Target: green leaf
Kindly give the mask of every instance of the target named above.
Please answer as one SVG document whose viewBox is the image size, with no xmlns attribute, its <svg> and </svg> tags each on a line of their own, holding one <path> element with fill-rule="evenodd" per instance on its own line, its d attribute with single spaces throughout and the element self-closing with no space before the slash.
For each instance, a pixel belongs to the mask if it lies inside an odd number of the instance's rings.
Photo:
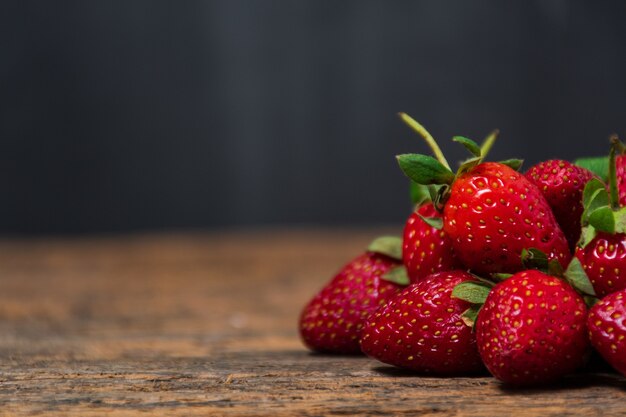
<svg viewBox="0 0 626 417">
<path fill-rule="evenodd" d="M 499 163 L 507 166 L 511 168 L 516 171 L 519 171 L 523 164 L 524 160 L 520 159 L 507 159 L 509 160 L 499 161 Z"/>
<path fill-rule="evenodd" d="M 492 273 L 491 275 L 493 279 L 494 279 L 498 281 L 503 281 L 506 279 L 507 279 L 514 275 L 510 273 Z"/>
<path fill-rule="evenodd" d="M 613 212 L 615 221 L 615 233 L 625 233 L 626 235 L 626 207 L 624 207 L 616 211 Z"/>
<path fill-rule="evenodd" d="M 547 272 L 549 268 L 549 262 L 548 258 L 546 254 L 540 250 L 535 248 L 522 249 L 521 256 L 522 264 L 527 268 L 532 269 L 536 269 Z"/>
<path fill-rule="evenodd" d="M 469 327 L 474 328 L 476 323 L 477 317 L 482 307 L 483 306 L 479 304 L 475 304 L 471 306 L 466 310 L 462 313 L 461 318 L 464 323 Z"/>
<path fill-rule="evenodd" d="M 614 213 L 611 208 L 607 206 L 603 206 L 596 209 L 589 214 L 588 222 L 598 231 L 614 234 L 615 230 L 615 220 Z"/>
<path fill-rule="evenodd" d="M 603 187 L 595 190 L 590 196 L 585 196 L 583 192 L 583 198 L 586 198 L 586 205 L 584 205 L 584 210 L 581 219 L 582 224 L 584 225 L 588 224 L 591 213 L 600 208 L 605 207 L 610 209 L 609 202 L 609 196 L 607 190 Z M 586 187 L 584 191 L 588 189 Z"/>
<path fill-rule="evenodd" d="M 367 249 L 368 251 L 377 253 L 382 254 L 397 260 L 402 260 L 402 238 L 395 236 L 383 236 L 377 238 L 371 242 Z"/>
<path fill-rule="evenodd" d="M 482 158 L 480 157 L 474 157 L 462 162 L 458 170 L 457 171 L 457 176 L 461 176 L 460 175 L 469 171 L 473 168 L 480 164 L 482 162 Z"/>
<path fill-rule="evenodd" d="M 480 282 L 480 284 L 489 288 L 491 288 L 496 285 L 493 281 L 482 277 L 470 272 L 470 273 L 473 277 L 475 279 Z"/>
<path fill-rule="evenodd" d="M 452 297 L 453 297 L 469 302 L 473 304 L 483 304 L 488 295 L 491 288 L 480 282 L 473 282 L 467 281 L 456 285 L 452 292 Z"/>
<path fill-rule="evenodd" d="M 608 178 L 608 174 L 609 164 L 608 157 L 605 156 L 601 157 L 588 157 L 576 159 L 574 162 L 574 164 L 590 171 L 596 175 L 605 182 Z"/>
<path fill-rule="evenodd" d="M 582 228 L 581 235 L 578 242 L 577 241 L 577 246 L 584 248 L 596 237 L 597 233 L 596 229 L 592 226 L 589 225 Z"/>
<path fill-rule="evenodd" d="M 500 133 L 498 129 L 494 129 L 485 139 L 481 145 L 480 151 L 481 153 L 480 154 L 483 159 L 487 157 L 488 154 Z"/>
<path fill-rule="evenodd" d="M 430 226 L 440 230 L 443 228 L 443 219 L 440 217 L 425 217 L 419 214 L 417 215 L 426 223 Z"/>
<path fill-rule="evenodd" d="M 606 193 L 606 188 L 605 183 L 595 178 L 588 181 L 585 186 L 583 192 L 583 205 L 586 209 L 590 204 L 593 199 L 597 197 L 598 191 L 604 190 Z M 607 191 L 606 200 L 606 204 L 602 205 L 608 205 L 608 193 Z"/>
<path fill-rule="evenodd" d="M 387 281 L 401 285 L 409 285 L 410 281 L 405 266 L 398 266 L 388 271 L 388 272 L 381 276 L 381 278 Z"/>
<path fill-rule="evenodd" d="M 428 186 L 423 185 L 415 183 L 414 181 L 410 181 L 409 189 L 410 191 L 410 195 L 411 201 L 414 206 L 423 204 L 426 201 L 430 199 L 429 194 Z"/>
<path fill-rule="evenodd" d="M 462 136 L 457 136 L 453 137 L 453 141 L 460 143 L 471 153 L 476 157 L 481 157 L 481 148 L 477 143 L 470 139 Z"/>
<path fill-rule="evenodd" d="M 571 261 L 563 275 L 571 286 L 582 294 L 587 295 L 596 296 L 593 286 L 590 280 L 585 272 L 583 267 L 581 263 L 577 257 L 573 257 Z"/>
<path fill-rule="evenodd" d="M 447 168 L 434 158 L 425 155 L 415 154 L 405 154 L 396 156 L 401 169 L 405 175 L 417 183 L 426 185 L 433 184 L 451 184 L 455 178 L 454 173 Z"/>
</svg>

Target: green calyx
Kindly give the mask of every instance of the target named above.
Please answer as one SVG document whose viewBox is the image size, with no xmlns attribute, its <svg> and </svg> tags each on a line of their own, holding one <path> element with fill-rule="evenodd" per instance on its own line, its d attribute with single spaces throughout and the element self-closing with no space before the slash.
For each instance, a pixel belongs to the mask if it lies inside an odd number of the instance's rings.
<svg viewBox="0 0 626 417">
<path fill-rule="evenodd" d="M 381 236 L 372 241 L 368 246 L 367 251 L 376 253 L 384 255 L 396 260 L 402 261 L 402 238 L 397 236 Z"/>
<path fill-rule="evenodd" d="M 509 159 L 507 160 L 499 161 L 499 163 L 508 166 L 513 169 L 513 170 L 518 171 L 520 170 L 523 164 L 524 160 L 520 159 Z"/>
<path fill-rule="evenodd" d="M 599 177 L 603 182 L 608 180 L 609 163 L 609 159 L 606 155 L 602 157 L 594 157 L 580 158 L 575 160 L 574 164 L 590 171 Z"/>
<path fill-rule="evenodd" d="M 430 199 L 430 194 L 429 187 L 415 182 L 410 179 L 409 188 L 410 200 L 414 207 L 421 205 Z"/>
<path fill-rule="evenodd" d="M 595 296 L 596 294 L 592 284 L 585 271 L 581 263 L 577 257 L 573 257 L 572 260 L 565 271 L 563 272 L 563 276 L 571 286 L 584 296 Z"/>
<path fill-rule="evenodd" d="M 547 255 L 539 249 L 533 248 L 529 248 L 527 249 L 522 249 L 521 256 L 522 265 L 527 269 L 536 269 L 550 275 L 561 277 L 563 276 L 563 269 L 557 259 L 548 259 Z"/>
<path fill-rule="evenodd" d="M 457 171 L 453 172 L 433 136 L 420 124 L 405 113 L 399 113 L 400 118 L 413 130 L 421 136 L 431 149 L 434 157 L 420 154 L 403 154 L 397 156 L 398 164 L 403 172 L 413 183 L 431 187 L 429 191 L 431 200 L 440 211 L 447 199 L 451 185 L 459 175 L 466 173 L 482 162 L 492 147 L 499 134 L 498 130 L 492 131 L 485 139 L 481 145 L 466 137 L 456 136 L 452 139 L 466 148 L 472 156 L 461 163 Z M 521 161 L 517 160 L 504 161 L 511 166 L 517 169 L 521 166 Z M 412 195 L 421 196 L 423 192 L 417 190 L 416 186 L 412 185 Z M 417 199 L 415 197 L 412 202 L 416 203 Z"/>
<path fill-rule="evenodd" d="M 451 139 L 455 142 L 462 144 L 474 157 L 481 157 L 482 153 L 481 147 L 475 142 L 472 140 L 468 138 L 461 136 L 456 136 Z"/>
<path fill-rule="evenodd" d="M 410 284 L 410 280 L 406 268 L 403 266 L 397 266 L 397 267 L 390 269 L 388 272 L 381 276 L 381 278 L 387 281 L 400 285 L 405 286 Z"/>
<path fill-rule="evenodd" d="M 396 156 L 401 169 L 405 175 L 418 184 L 427 185 L 431 185 L 452 184 L 455 178 L 455 174 L 451 170 L 436 159 L 429 156 L 418 154 L 404 154 Z"/>
<path fill-rule="evenodd" d="M 367 251 L 387 256 L 398 261 L 402 261 L 402 238 L 397 236 L 381 236 L 372 241 L 368 247 Z M 396 284 L 405 286 L 409 284 L 410 282 L 406 269 L 402 264 L 389 270 L 388 272 L 381 276 L 382 279 Z"/>
<path fill-rule="evenodd" d="M 493 273 L 492 272 L 491 277 L 493 280 L 498 282 L 503 281 L 514 275 L 510 273 Z"/>
<path fill-rule="evenodd" d="M 418 212 L 418 215 L 424 222 L 430 226 L 436 228 L 434 229 L 441 230 L 443 227 L 443 219 L 440 217 L 425 217 L 421 215 Z"/>
<path fill-rule="evenodd" d="M 583 204 L 584 210 L 581 218 L 582 230 L 580 239 L 578 245 L 583 248 L 593 240 L 599 231 L 610 234 L 622 233 L 626 233 L 626 208 L 620 208 L 617 184 L 615 161 L 616 157 L 616 153 L 620 151 L 623 146 L 616 136 L 611 137 L 612 143 L 608 159 L 607 174 L 608 172 L 608 192 L 606 184 L 598 179 L 592 179 L 586 185 L 583 191 Z"/>
<path fill-rule="evenodd" d="M 490 286 L 482 281 L 476 282 L 470 281 L 466 281 L 455 286 L 452 293 L 452 297 L 460 299 L 468 302 L 474 304 L 484 304 L 486 298 L 490 291 L 492 286 Z"/>
<path fill-rule="evenodd" d="M 466 325 L 473 328 L 475 325 L 477 317 L 491 289 L 495 284 L 487 280 L 477 277 L 478 281 L 467 281 L 456 285 L 452 292 L 452 297 L 466 301 L 472 305 L 462 313 L 461 318 Z"/>
</svg>

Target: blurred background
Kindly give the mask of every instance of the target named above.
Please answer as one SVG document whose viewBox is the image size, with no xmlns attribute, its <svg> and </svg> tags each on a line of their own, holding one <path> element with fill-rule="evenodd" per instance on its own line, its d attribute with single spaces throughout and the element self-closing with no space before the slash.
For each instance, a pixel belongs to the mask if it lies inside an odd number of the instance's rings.
<svg viewBox="0 0 626 417">
<path fill-rule="evenodd" d="M 524 157 L 527 167 L 540 160 L 556 157 L 567 159 L 606 153 L 610 132 L 626 136 L 626 3 L 618 1 L 592 2 L 557 0 L 511 1 L 259 1 L 233 0 L 197 1 L 131 1 L 3 1 L 0 6 L 0 235 L 72 234 L 201 229 L 206 230 L 272 227 L 400 224 L 408 214 L 407 182 L 395 164 L 396 153 L 428 152 L 422 141 L 400 122 L 395 113 L 404 110 L 422 122 L 440 142 L 452 162 L 466 156 L 460 146 L 449 141 L 456 133 L 481 140 L 493 127 L 502 131 L 491 158 Z"/>
</svg>

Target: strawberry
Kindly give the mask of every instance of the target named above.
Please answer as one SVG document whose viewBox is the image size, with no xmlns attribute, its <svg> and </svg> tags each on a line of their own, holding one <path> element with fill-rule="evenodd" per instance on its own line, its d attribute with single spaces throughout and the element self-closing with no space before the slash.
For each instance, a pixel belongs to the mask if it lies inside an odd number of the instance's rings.
<svg viewBox="0 0 626 417">
<path fill-rule="evenodd" d="M 462 313 L 471 306 L 468 302 L 450 297 L 454 287 L 460 283 L 477 281 L 473 276 L 463 271 L 457 270 L 433 274 L 406 288 L 370 317 L 366 324 L 361 341 L 361 350 L 369 356 L 389 364 L 425 373 L 442 374 L 459 374 L 473 372 L 483 369 L 476 347 L 475 339 L 471 329 L 463 322 Z"/>
<path fill-rule="evenodd" d="M 450 196 L 444 208 L 444 230 L 453 240 L 454 247 L 464 264 L 478 273 L 513 272 L 522 270 L 521 255 L 523 249 L 533 247 L 547 253 L 549 258 L 558 260 L 562 265 L 566 265 L 571 257 L 567 241 L 556 220 L 547 202 L 537 187 L 516 171 L 503 164 L 487 162 L 478 165 L 457 177 L 450 191 Z"/>
<path fill-rule="evenodd" d="M 583 212 L 582 195 L 586 183 L 596 176 L 590 171 L 563 160 L 548 160 L 533 166 L 526 172 L 525 177 L 537 186 L 543 193 L 568 241 L 571 250 L 573 250 L 580 237 L 581 227 L 581 216 Z"/>
<path fill-rule="evenodd" d="M 588 351 L 588 344 L 586 330 L 586 307 L 583 299 L 565 280 L 534 270 L 519 272 L 498 284 L 489 292 L 484 305 L 478 314 L 476 322 L 476 336 L 479 353 L 484 363 L 493 376 L 506 383 L 517 385 L 543 384 L 557 379 L 575 370 L 584 364 Z"/>
<path fill-rule="evenodd" d="M 402 258 L 411 282 L 416 282 L 435 272 L 452 270 L 461 266 L 455 257 L 451 242 L 444 231 L 428 224 L 423 218 L 441 218 L 441 215 L 437 212 L 432 203 L 428 203 L 423 205 L 410 215 L 404 227 L 402 253 Z"/>
<path fill-rule="evenodd" d="M 590 309 L 587 322 L 590 340 L 592 345 L 609 364 L 622 374 L 626 376 L 626 289 L 613 293 L 605 297 Z"/>
<path fill-rule="evenodd" d="M 412 154 L 398 155 L 398 162 L 404 173 L 416 183 L 423 184 L 439 185 L 435 206 L 443 209 L 443 230 L 450 237 L 456 255 L 463 265 L 479 274 L 502 273 L 512 273 L 522 269 L 521 254 L 525 248 L 536 248 L 548 254 L 549 258 L 558 260 L 564 268 L 571 258 L 567 241 L 541 191 L 525 177 L 509 166 L 520 167 L 521 161 L 512 160 L 505 163 L 482 162 L 485 153 L 476 143 L 462 136 L 453 139 L 463 145 L 475 156 L 462 164 L 455 175 L 450 169 L 438 146 L 419 124 L 404 114 L 404 119 L 427 139 L 438 159 L 422 155 Z"/>
<path fill-rule="evenodd" d="M 584 247 L 577 248 L 575 256 L 579 259 L 591 281 L 597 296 L 602 297 L 616 291 L 626 288 L 626 234 L 622 233 L 617 233 L 613 234 L 600 232 Z"/>
<path fill-rule="evenodd" d="M 606 185 L 599 180 L 595 179 L 588 182 L 583 193 L 583 201 L 584 211 L 581 217 L 583 229 L 580 241 L 575 254 L 580 261 L 594 288 L 597 296 L 602 297 L 616 291 L 626 288 L 626 209 L 620 208 L 619 201 L 616 156 L 617 146 L 614 141 L 609 158 L 609 193 L 606 189 Z"/>
<path fill-rule="evenodd" d="M 380 244 L 384 237 L 373 242 L 367 252 L 355 258 L 342 268 L 322 290 L 306 305 L 301 314 L 299 324 L 300 334 L 306 346 L 313 350 L 322 352 L 351 354 L 360 353 L 359 342 L 364 322 L 372 312 L 385 303 L 402 288 L 401 284 L 389 281 L 382 277 L 401 265 L 398 255 L 401 251 L 399 238 L 393 251 L 384 249 Z"/>
</svg>

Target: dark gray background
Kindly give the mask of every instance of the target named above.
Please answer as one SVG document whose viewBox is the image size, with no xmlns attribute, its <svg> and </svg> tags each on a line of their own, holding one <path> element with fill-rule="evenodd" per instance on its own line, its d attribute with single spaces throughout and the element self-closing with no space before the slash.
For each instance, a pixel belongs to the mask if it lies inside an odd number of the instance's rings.
<svg viewBox="0 0 626 417">
<path fill-rule="evenodd" d="M 609 133 L 626 133 L 626 3 L 621 1 L 291 1 L 203 1 L 5 1 L 0 4 L 0 234 L 37 234 L 103 232 L 181 228 L 221 228 L 272 225 L 317 225 L 402 223 L 409 210 L 405 181 L 395 164 L 394 154 L 428 149 L 394 115 L 403 109 L 422 121 L 441 142 L 453 162 L 465 154 L 448 140 L 457 133 L 480 139 L 494 126 L 503 131 L 492 158 L 524 157 L 529 165 L 542 159 L 606 153 Z"/>
</svg>

